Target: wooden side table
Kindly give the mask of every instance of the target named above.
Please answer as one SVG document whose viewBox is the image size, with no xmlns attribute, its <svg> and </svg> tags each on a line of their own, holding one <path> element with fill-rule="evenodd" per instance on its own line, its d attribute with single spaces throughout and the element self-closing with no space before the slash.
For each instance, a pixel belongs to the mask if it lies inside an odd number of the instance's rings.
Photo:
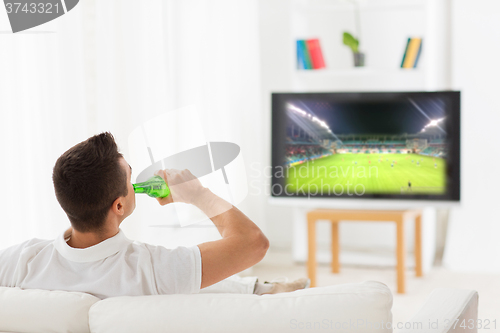
<svg viewBox="0 0 500 333">
<path fill-rule="evenodd" d="M 393 210 L 389 211 L 381 210 L 333 210 L 322 209 L 307 212 L 308 230 L 308 259 L 307 264 L 308 272 L 308 276 L 311 281 L 311 287 L 316 286 L 316 222 L 319 220 L 327 220 L 331 222 L 331 236 L 332 240 L 331 245 L 332 258 L 331 267 L 333 273 L 339 273 L 340 269 L 339 256 L 339 237 L 338 224 L 341 222 L 369 221 L 378 222 L 394 222 L 396 225 L 397 235 L 396 239 L 397 277 L 397 293 L 405 293 L 405 255 L 404 222 L 406 218 L 413 218 L 415 222 L 415 246 L 416 276 L 422 276 L 422 260 L 421 217 L 421 211 L 415 210 L 409 210 L 401 211 Z"/>
</svg>

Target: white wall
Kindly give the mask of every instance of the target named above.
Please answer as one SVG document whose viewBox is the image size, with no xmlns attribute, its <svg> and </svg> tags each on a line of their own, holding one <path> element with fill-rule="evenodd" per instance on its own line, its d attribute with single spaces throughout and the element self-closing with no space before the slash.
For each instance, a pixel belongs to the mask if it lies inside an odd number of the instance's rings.
<svg viewBox="0 0 500 333">
<path fill-rule="evenodd" d="M 452 7 L 453 36 L 452 43 L 452 75 L 454 88 L 462 90 L 462 207 L 452 211 L 448 234 L 448 243 L 445 252 L 444 262 L 448 267 L 459 270 L 500 272 L 500 220 L 498 211 L 500 182 L 497 169 L 500 164 L 499 144 L 500 107 L 499 88 L 500 64 L 497 58 L 500 53 L 500 2 L 493 0 L 470 1 L 464 0 L 453 0 Z"/>
<path fill-rule="evenodd" d="M 262 104 L 264 115 L 264 142 L 271 142 L 271 92 L 288 90 L 292 79 L 287 60 L 287 51 L 289 47 L 290 6 L 291 2 L 287 0 L 259 0 L 259 9 L 260 46 L 261 54 L 261 72 Z M 269 206 L 266 202 L 266 233 L 271 242 L 271 247 L 290 249 L 292 236 L 292 222 L 293 216 L 291 210 L 286 207 Z M 261 172 L 265 166 L 271 165 L 271 152 L 269 143 L 262 146 L 265 153 L 264 165 L 256 165 L 259 171 L 252 171 L 256 173 Z M 261 189 L 268 188 L 270 181 L 269 176 L 265 182 L 254 182 Z"/>
<path fill-rule="evenodd" d="M 446 11 L 446 1 L 411 0 L 402 4 L 392 1 L 362 1 L 363 9 L 361 16 L 361 48 L 367 55 L 367 67 L 354 73 L 351 51 L 341 43 L 343 30 L 355 31 L 353 5 L 346 1 L 261 0 L 260 4 L 261 68 L 263 103 L 267 117 L 270 121 L 270 92 L 297 91 L 399 90 L 447 89 L 449 73 L 442 48 L 446 48 L 446 17 L 429 17 L 429 11 L 438 15 Z M 341 225 L 341 247 L 347 249 L 387 253 L 391 256 L 395 246 L 394 226 L 388 224 L 361 223 Z M 294 216 L 290 207 L 268 206 L 266 210 L 267 223 L 266 228 L 272 247 L 290 249 L 293 237 L 293 224 Z M 323 73 L 314 72 L 310 73 L 294 71 L 295 53 L 295 38 L 319 37 L 321 42 L 328 70 Z M 399 68 L 406 41 L 409 36 L 424 36 L 425 41 L 424 51 L 418 71 L 401 72 Z M 328 248 L 329 238 L 329 225 L 325 223 L 318 226 L 318 241 L 320 250 Z M 409 249 L 413 244 L 413 235 L 409 224 L 407 237 Z M 270 124 L 266 124 L 266 136 L 270 140 Z M 391 79 L 380 80 L 381 73 L 386 74 Z M 268 158 L 270 164 L 270 147 L 265 147 Z M 311 8 L 308 4 L 314 4 Z"/>
</svg>

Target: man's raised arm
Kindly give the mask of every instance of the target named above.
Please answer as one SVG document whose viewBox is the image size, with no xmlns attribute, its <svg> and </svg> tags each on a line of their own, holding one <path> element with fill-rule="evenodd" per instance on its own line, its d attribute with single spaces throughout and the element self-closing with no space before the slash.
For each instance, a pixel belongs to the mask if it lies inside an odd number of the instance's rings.
<svg viewBox="0 0 500 333">
<path fill-rule="evenodd" d="M 269 241 L 255 223 L 234 206 L 214 194 L 208 189 L 202 186 L 198 179 L 187 170 L 180 171 L 171 169 L 156 172 L 167 182 L 172 194 L 165 198 L 158 198 L 159 204 L 164 205 L 174 202 L 191 203 L 204 212 L 213 222 L 220 232 L 223 239 L 199 244 L 202 261 L 202 277 L 201 288 L 207 287 L 256 264 L 263 259 L 269 247 Z"/>
</svg>

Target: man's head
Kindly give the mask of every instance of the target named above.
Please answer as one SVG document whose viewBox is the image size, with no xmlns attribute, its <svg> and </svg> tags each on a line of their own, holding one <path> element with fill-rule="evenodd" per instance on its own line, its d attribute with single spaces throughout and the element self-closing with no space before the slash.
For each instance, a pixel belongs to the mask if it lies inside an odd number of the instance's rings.
<svg viewBox="0 0 500 333">
<path fill-rule="evenodd" d="M 119 151 L 113 136 L 106 132 L 92 137 L 72 147 L 58 158 L 53 170 L 53 181 L 57 200 L 67 215 L 74 229 L 80 232 L 100 232 L 104 230 L 109 216 L 119 223 L 125 218 L 132 213 L 135 207 L 135 197 L 133 187 L 131 183 L 131 169 Z"/>
</svg>

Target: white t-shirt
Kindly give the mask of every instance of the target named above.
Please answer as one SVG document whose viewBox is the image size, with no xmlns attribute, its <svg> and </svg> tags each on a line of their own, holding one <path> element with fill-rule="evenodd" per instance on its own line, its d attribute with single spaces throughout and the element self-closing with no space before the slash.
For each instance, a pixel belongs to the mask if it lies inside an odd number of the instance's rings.
<svg viewBox="0 0 500 333">
<path fill-rule="evenodd" d="M 199 293 L 201 284 L 201 255 L 197 246 L 168 249 L 132 241 L 126 238 L 121 229 L 117 235 L 89 248 L 81 249 L 72 248 L 67 244 L 63 234 L 54 240 L 45 240 L 33 239 L 0 251 L 0 286 L 11 287 L 19 287 L 23 289 L 37 289 L 75 291 L 88 293 L 100 298 L 122 296 Z"/>
</svg>

